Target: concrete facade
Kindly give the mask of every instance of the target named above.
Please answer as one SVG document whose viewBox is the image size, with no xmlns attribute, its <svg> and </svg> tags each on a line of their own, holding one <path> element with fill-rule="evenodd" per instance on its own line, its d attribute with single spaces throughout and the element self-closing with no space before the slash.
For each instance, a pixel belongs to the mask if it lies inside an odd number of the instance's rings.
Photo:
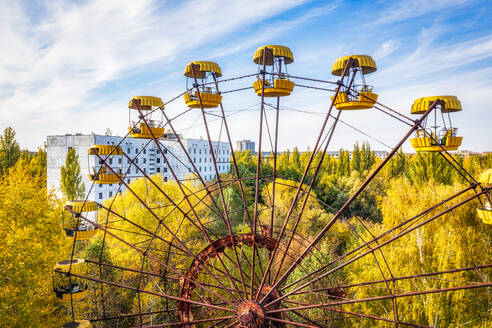
<svg viewBox="0 0 492 328">
<path fill-rule="evenodd" d="M 161 174 L 165 181 L 172 180 L 173 176 L 170 171 L 168 165 L 170 165 L 178 180 L 183 180 L 193 172 L 193 168 L 177 139 L 172 137 L 160 140 L 160 144 L 168 164 L 166 162 L 153 141 L 148 139 L 126 138 L 120 145 L 121 149 L 135 162 L 135 166 L 124 156 L 113 156 L 107 160 L 111 167 L 117 172 L 126 173 L 125 182 L 130 184 L 133 179 L 142 177 L 143 173 L 139 171 L 136 165 L 148 175 Z M 79 156 L 83 182 L 89 195 L 88 199 L 100 202 L 115 195 L 118 190 L 119 184 L 94 184 L 88 179 L 88 175 L 94 168 L 97 172 L 100 165 L 96 156 L 88 156 L 88 148 L 93 144 L 104 145 L 117 145 L 123 138 L 119 136 L 91 135 L 75 134 L 77 135 L 59 135 L 47 137 L 47 182 L 49 190 L 54 188 L 58 195 L 62 196 L 60 189 L 60 170 L 65 161 L 68 150 L 73 147 Z M 209 145 L 207 140 L 193 139 L 180 139 L 200 174 L 205 181 L 214 180 L 216 176 Z M 230 148 L 227 142 L 212 142 L 213 149 L 216 153 L 217 166 L 219 174 L 228 173 L 230 169 Z M 124 191 L 126 187 L 122 186 L 120 190 Z"/>
<path fill-rule="evenodd" d="M 244 139 L 236 142 L 236 150 L 239 151 L 243 151 L 250 150 L 252 154 L 255 154 L 255 142 L 250 140 Z"/>
</svg>

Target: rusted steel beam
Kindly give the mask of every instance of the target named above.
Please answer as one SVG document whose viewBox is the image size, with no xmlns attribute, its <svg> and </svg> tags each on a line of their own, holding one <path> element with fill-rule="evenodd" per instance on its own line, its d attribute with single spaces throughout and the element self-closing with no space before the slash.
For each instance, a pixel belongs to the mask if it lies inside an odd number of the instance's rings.
<svg viewBox="0 0 492 328">
<path fill-rule="evenodd" d="M 233 316 L 228 316 L 212 318 L 202 319 L 187 321 L 176 322 L 170 323 L 166 323 L 154 325 L 147 325 L 135 327 L 136 328 L 148 328 L 165 327 L 178 326 L 182 326 L 187 327 L 189 324 L 190 326 L 194 324 L 207 322 L 225 320 L 231 319 L 235 319 L 237 316 L 235 315 Z"/>
<path fill-rule="evenodd" d="M 303 310 L 329 307 L 337 305 L 341 305 L 383 300 L 389 299 L 393 297 L 399 298 L 410 297 L 429 294 L 455 291 L 482 288 L 487 288 L 492 287 L 492 283 L 479 283 L 481 284 L 469 285 L 437 289 L 433 290 L 417 291 L 413 292 L 403 293 L 392 295 L 387 295 L 381 296 L 371 297 L 360 299 L 339 301 L 335 302 L 317 304 L 288 308 L 284 308 L 266 311 L 267 314 L 279 313 L 291 310 Z"/>
<path fill-rule="evenodd" d="M 403 325 L 412 327 L 423 328 L 432 328 L 432 327 L 411 323 L 405 322 L 398 320 L 393 320 L 373 315 L 371 315 L 360 313 L 344 310 L 338 308 L 332 307 L 323 307 L 324 310 L 328 310 L 328 311 L 346 314 L 356 317 L 381 321 L 393 323 L 397 325 Z M 295 313 L 298 315 L 301 315 L 298 313 L 294 310 L 291 311 Z M 290 308 L 283 308 L 288 310 L 289 311 Z M 305 320 L 309 320 L 310 319 L 304 318 Z"/>
<path fill-rule="evenodd" d="M 234 312 L 237 310 L 234 308 L 229 308 L 212 304 L 199 302 L 197 301 L 184 299 L 182 298 L 166 294 L 160 293 L 144 290 L 140 290 L 140 292 L 155 296 L 162 297 L 182 302 L 190 303 L 198 305 L 212 308 L 226 311 L 230 312 Z M 108 281 L 87 276 L 78 274 L 59 271 L 59 272 L 68 276 L 72 276 L 88 280 L 102 283 L 138 292 L 138 288 L 137 288 L 122 284 Z"/>
<path fill-rule="evenodd" d="M 258 218 L 259 188 L 259 183 L 261 159 L 262 154 L 261 150 L 262 142 L 263 123 L 264 101 L 265 82 L 266 62 L 266 57 L 268 49 L 265 45 L 263 50 L 262 67 L 262 87 L 260 105 L 260 122 L 259 131 L 258 148 L 257 163 L 255 181 L 255 199 L 254 204 L 253 225 L 252 234 L 256 235 L 257 222 Z M 250 286 L 253 287 L 253 278 L 255 262 L 256 246 L 255 241 L 253 241 L 252 258 L 251 262 L 252 262 L 250 278 Z M 267 269 L 263 275 L 262 281 L 257 292 L 258 294 L 264 284 L 265 277 L 269 270 Z M 250 299 L 253 299 L 253 288 L 251 288 Z"/>
<path fill-rule="evenodd" d="M 395 277 L 388 280 L 395 281 L 410 279 L 421 278 L 428 277 L 436 275 L 454 273 L 465 271 L 472 271 L 478 269 L 487 269 L 492 267 L 492 264 L 487 264 L 483 265 L 479 265 L 475 266 L 449 270 L 439 271 L 427 273 L 405 276 Z M 340 288 L 350 288 L 371 285 L 375 284 L 384 283 L 386 280 L 376 280 L 374 281 L 364 282 L 352 284 L 348 284 L 337 286 Z M 325 288 L 320 288 L 300 291 L 293 294 L 296 295 L 311 293 L 317 293 L 328 290 L 333 287 L 327 287 Z"/>
</svg>

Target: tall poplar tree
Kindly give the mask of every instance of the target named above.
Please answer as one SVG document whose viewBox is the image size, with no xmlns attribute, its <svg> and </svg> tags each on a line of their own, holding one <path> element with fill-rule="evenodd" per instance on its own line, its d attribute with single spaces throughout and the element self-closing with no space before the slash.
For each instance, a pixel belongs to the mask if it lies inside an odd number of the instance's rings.
<svg viewBox="0 0 492 328">
<path fill-rule="evenodd" d="M 5 171 L 16 163 L 20 156 L 20 149 L 19 145 L 15 139 L 15 130 L 11 127 L 6 127 L 3 134 L 0 138 L 0 173 Z"/>
<path fill-rule="evenodd" d="M 81 171 L 79 161 L 79 157 L 75 151 L 72 147 L 68 152 L 66 158 L 65 165 L 61 167 L 61 181 L 60 186 L 61 190 L 67 199 L 72 200 L 84 197 L 85 187 L 82 181 Z"/>
</svg>

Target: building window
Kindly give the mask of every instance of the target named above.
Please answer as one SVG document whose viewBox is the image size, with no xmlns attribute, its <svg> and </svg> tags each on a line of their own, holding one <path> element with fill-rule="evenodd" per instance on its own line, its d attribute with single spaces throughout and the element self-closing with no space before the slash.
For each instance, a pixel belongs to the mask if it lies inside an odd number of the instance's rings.
<svg viewBox="0 0 492 328">
<path fill-rule="evenodd" d="M 130 184 L 130 179 L 127 179 L 127 184 Z"/>
<path fill-rule="evenodd" d="M 135 154 L 139 153 L 138 152 L 138 148 L 135 149 Z"/>
<path fill-rule="evenodd" d="M 167 182 L 168 178 L 166 177 L 164 177 L 164 182 Z"/>
<path fill-rule="evenodd" d="M 109 197 L 112 197 L 112 191 L 109 192 Z"/>
<path fill-rule="evenodd" d="M 99 199 L 102 199 L 103 195 L 101 191 L 99 194 Z"/>
<path fill-rule="evenodd" d="M 164 167 L 163 170 L 163 172 L 167 172 L 167 167 Z"/>
<path fill-rule="evenodd" d="M 146 164 L 146 158 L 144 158 L 143 161 L 144 164 Z"/>
<path fill-rule="evenodd" d="M 157 158 L 156 161 L 158 163 L 160 163 L 160 158 Z"/>
<path fill-rule="evenodd" d="M 138 159 L 139 158 L 135 159 L 135 163 L 138 164 Z"/>
<path fill-rule="evenodd" d="M 138 169 L 135 169 L 135 174 L 138 174 Z"/>
<path fill-rule="evenodd" d="M 199 150 L 199 154 L 201 154 L 201 150 Z"/>
<path fill-rule="evenodd" d="M 130 164 L 130 159 L 127 159 L 127 164 Z"/>
<path fill-rule="evenodd" d="M 160 168 L 157 168 L 157 173 L 160 173 Z"/>
<path fill-rule="evenodd" d="M 167 148 L 164 148 L 163 151 L 164 154 L 167 154 Z"/>
<path fill-rule="evenodd" d="M 146 149 L 145 150 L 144 148 L 143 153 L 146 154 Z"/>
<path fill-rule="evenodd" d="M 196 158 L 193 158 L 193 162 L 196 163 Z"/>
<path fill-rule="evenodd" d="M 127 153 L 130 154 L 130 148 L 127 148 Z"/>
<path fill-rule="evenodd" d="M 118 164 L 122 164 L 122 158 L 118 158 Z"/>
<path fill-rule="evenodd" d="M 201 163 L 201 158 L 199 158 L 199 163 Z"/>
<path fill-rule="evenodd" d="M 196 149 L 193 149 L 193 153 L 196 154 Z"/>
<path fill-rule="evenodd" d="M 113 159 L 111 158 L 109 158 L 109 164 L 112 164 L 113 163 Z"/>
<path fill-rule="evenodd" d="M 144 173 L 146 173 L 146 168 L 143 169 Z"/>
<path fill-rule="evenodd" d="M 109 187 L 112 187 L 112 184 L 109 184 Z"/>
<path fill-rule="evenodd" d="M 67 150 L 68 151 L 69 151 L 74 147 L 71 147 L 69 146 Z"/>
</svg>

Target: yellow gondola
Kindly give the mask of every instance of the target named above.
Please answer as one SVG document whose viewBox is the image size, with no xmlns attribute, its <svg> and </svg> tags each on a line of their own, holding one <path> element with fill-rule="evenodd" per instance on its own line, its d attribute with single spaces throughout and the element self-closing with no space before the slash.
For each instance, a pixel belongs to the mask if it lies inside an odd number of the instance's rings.
<svg viewBox="0 0 492 328">
<path fill-rule="evenodd" d="M 75 236 L 76 240 L 86 240 L 91 238 L 97 234 L 97 229 L 83 221 L 79 217 L 80 215 L 92 219 L 97 219 L 98 204 L 94 201 L 90 201 L 76 200 L 66 202 L 64 206 L 65 210 L 70 212 L 69 216 L 65 218 L 63 224 L 65 233 L 68 238 L 72 238 Z"/>
<path fill-rule="evenodd" d="M 492 224 L 492 205 L 487 197 L 486 200 L 483 204 L 483 207 L 477 209 L 477 213 L 479 218 L 486 224 Z M 492 169 L 488 169 L 480 175 L 478 181 L 484 185 L 484 186 L 488 187 L 492 186 Z"/>
<path fill-rule="evenodd" d="M 339 110 L 355 110 L 368 109 L 372 108 L 378 99 L 378 95 L 372 92 L 373 91 L 373 87 L 366 84 L 365 79 L 365 75 L 373 72 L 377 70 L 376 63 L 372 57 L 365 55 L 352 55 L 339 58 L 335 61 L 332 67 L 332 75 L 341 76 L 349 59 L 352 58 L 352 63 L 344 79 L 347 81 L 345 86 L 342 86 L 334 102 L 335 107 Z M 360 76 L 361 84 L 354 84 L 358 75 Z"/>
<path fill-rule="evenodd" d="M 440 152 L 444 150 L 449 151 L 457 150 L 461 145 L 463 137 L 457 135 L 457 128 L 453 127 L 449 113 L 461 111 L 462 107 L 460 101 L 454 96 L 445 95 L 443 96 L 423 97 L 415 100 L 411 108 L 411 114 L 424 114 L 428 108 L 435 100 L 439 99 L 443 102 L 437 106 L 440 108 L 441 115 L 437 116 L 437 107 L 435 110 L 435 115 L 429 114 L 428 118 L 423 123 L 423 128 L 415 131 L 415 138 L 410 139 L 412 147 L 418 152 Z M 446 113 L 448 119 L 446 122 Z"/>
<path fill-rule="evenodd" d="M 62 302 L 69 302 L 72 300 L 76 301 L 84 298 L 88 292 L 88 285 L 86 279 L 70 275 L 72 274 L 81 275 L 85 275 L 86 271 L 86 263 L 84 259 L 73 259 L 72 261 L 66 260 L 57 263 L 54 268 L 53 279 L 53 290 L 55 293 L 58 300 Z"/>
<path fill-rule="evenodd" d="M 129 129 L 128 127 L 130 137 L 137 138 L 152 139 L 153 137 L 160 138 L 164 135 L 165 130 L 164 129 L 162 114 L 160 111 L 164 109 L 164 105 L 161 99 L 162 98 L 150 96 L 136 96 L 131 99 L 128 106 L 129 110 Z M 141 113 L 138 112 L 138 109 L 134 100 L 140 101 L 140 107 Z M 132 120 L 132 113 L 137 113 L 138 115 L 136 121 Z M 145 122 L 143 121 L 141 116 L 145 116 Z M 157 119 L 154 117 L 160 117 Z"/>
<path fill-rule="evenodd" d="M 90 322 L 91 321 L 85 320 L 77 320 L 63 324 L 62 328 L 91 328 L 93 327 Z"/>
<path fill-rule="evenodd" d="M 278 97 L 289 96 L 294 89 L 295 83 L 289 80 L 289 76 L 287 70 L 287 65 L 292 63 L 294 59 L 292 51 L 288 47 L 277 45 L 268 45 L 257 48 L 253 60 L 258 65 L 260 73 L 263 67 L 263 58 L 265 58 L 265 65 L 269 67 L 270 73 L 271 74 L 265 75 L 265 84 L 263 87 L 263 78 L 258 75 L 257 80 L 253 83 L 253 87 L 257 95 L 261 96 L 263 91 L 265 97 Z M 264 54 L 265 48 L 267 53 Z"/>
<path fill-rule="evenodd" d="M 109 160 L 110 164 L 113 156 L 119 156 L 123 155 L 123 151 L 120 146 L 106 145 L 92 145 L 89 149 L 88 154 L 98 156 L 98 161 L 99 165 L 92 168 L 92 174 L 88 175 L 89 180 L 97 184 L 112 184 L 119 183 L 123 176 L 121 173 L 121 167 L 113 170 L 118 172 L 115 174 L 109 170 L 108 170 L 104 162 Z M 91 167 L 90 163 L 88 167 Z M 89 156 L 90 161 L 91 156 Z"/>
<path fill-rule="evenodd" d="M 187 106 L 191 108 L 214 108 L 220 105 L 222 97 L 216 90 L 215 86 L 210 86 L 207 82 L 214 82 L 214 77 L 221 77 L 222 75 L 221 68 L 217 63 L 208 61 L 194 61 L 189 63 L 185 68 L 184 74 L 187 78 L 187 90 L 190 82 L 191 82 L 192 87 L 184 96 L 184 100 Z M 198 87 L 194 80 L 195 76 L 198 82 Z M 193 73 L 192 65 L 194 69 L 195 75 L 194 77 Z M 200 103 L 200 98 L 201 100 L 201 106 Z"/>
</svg>

